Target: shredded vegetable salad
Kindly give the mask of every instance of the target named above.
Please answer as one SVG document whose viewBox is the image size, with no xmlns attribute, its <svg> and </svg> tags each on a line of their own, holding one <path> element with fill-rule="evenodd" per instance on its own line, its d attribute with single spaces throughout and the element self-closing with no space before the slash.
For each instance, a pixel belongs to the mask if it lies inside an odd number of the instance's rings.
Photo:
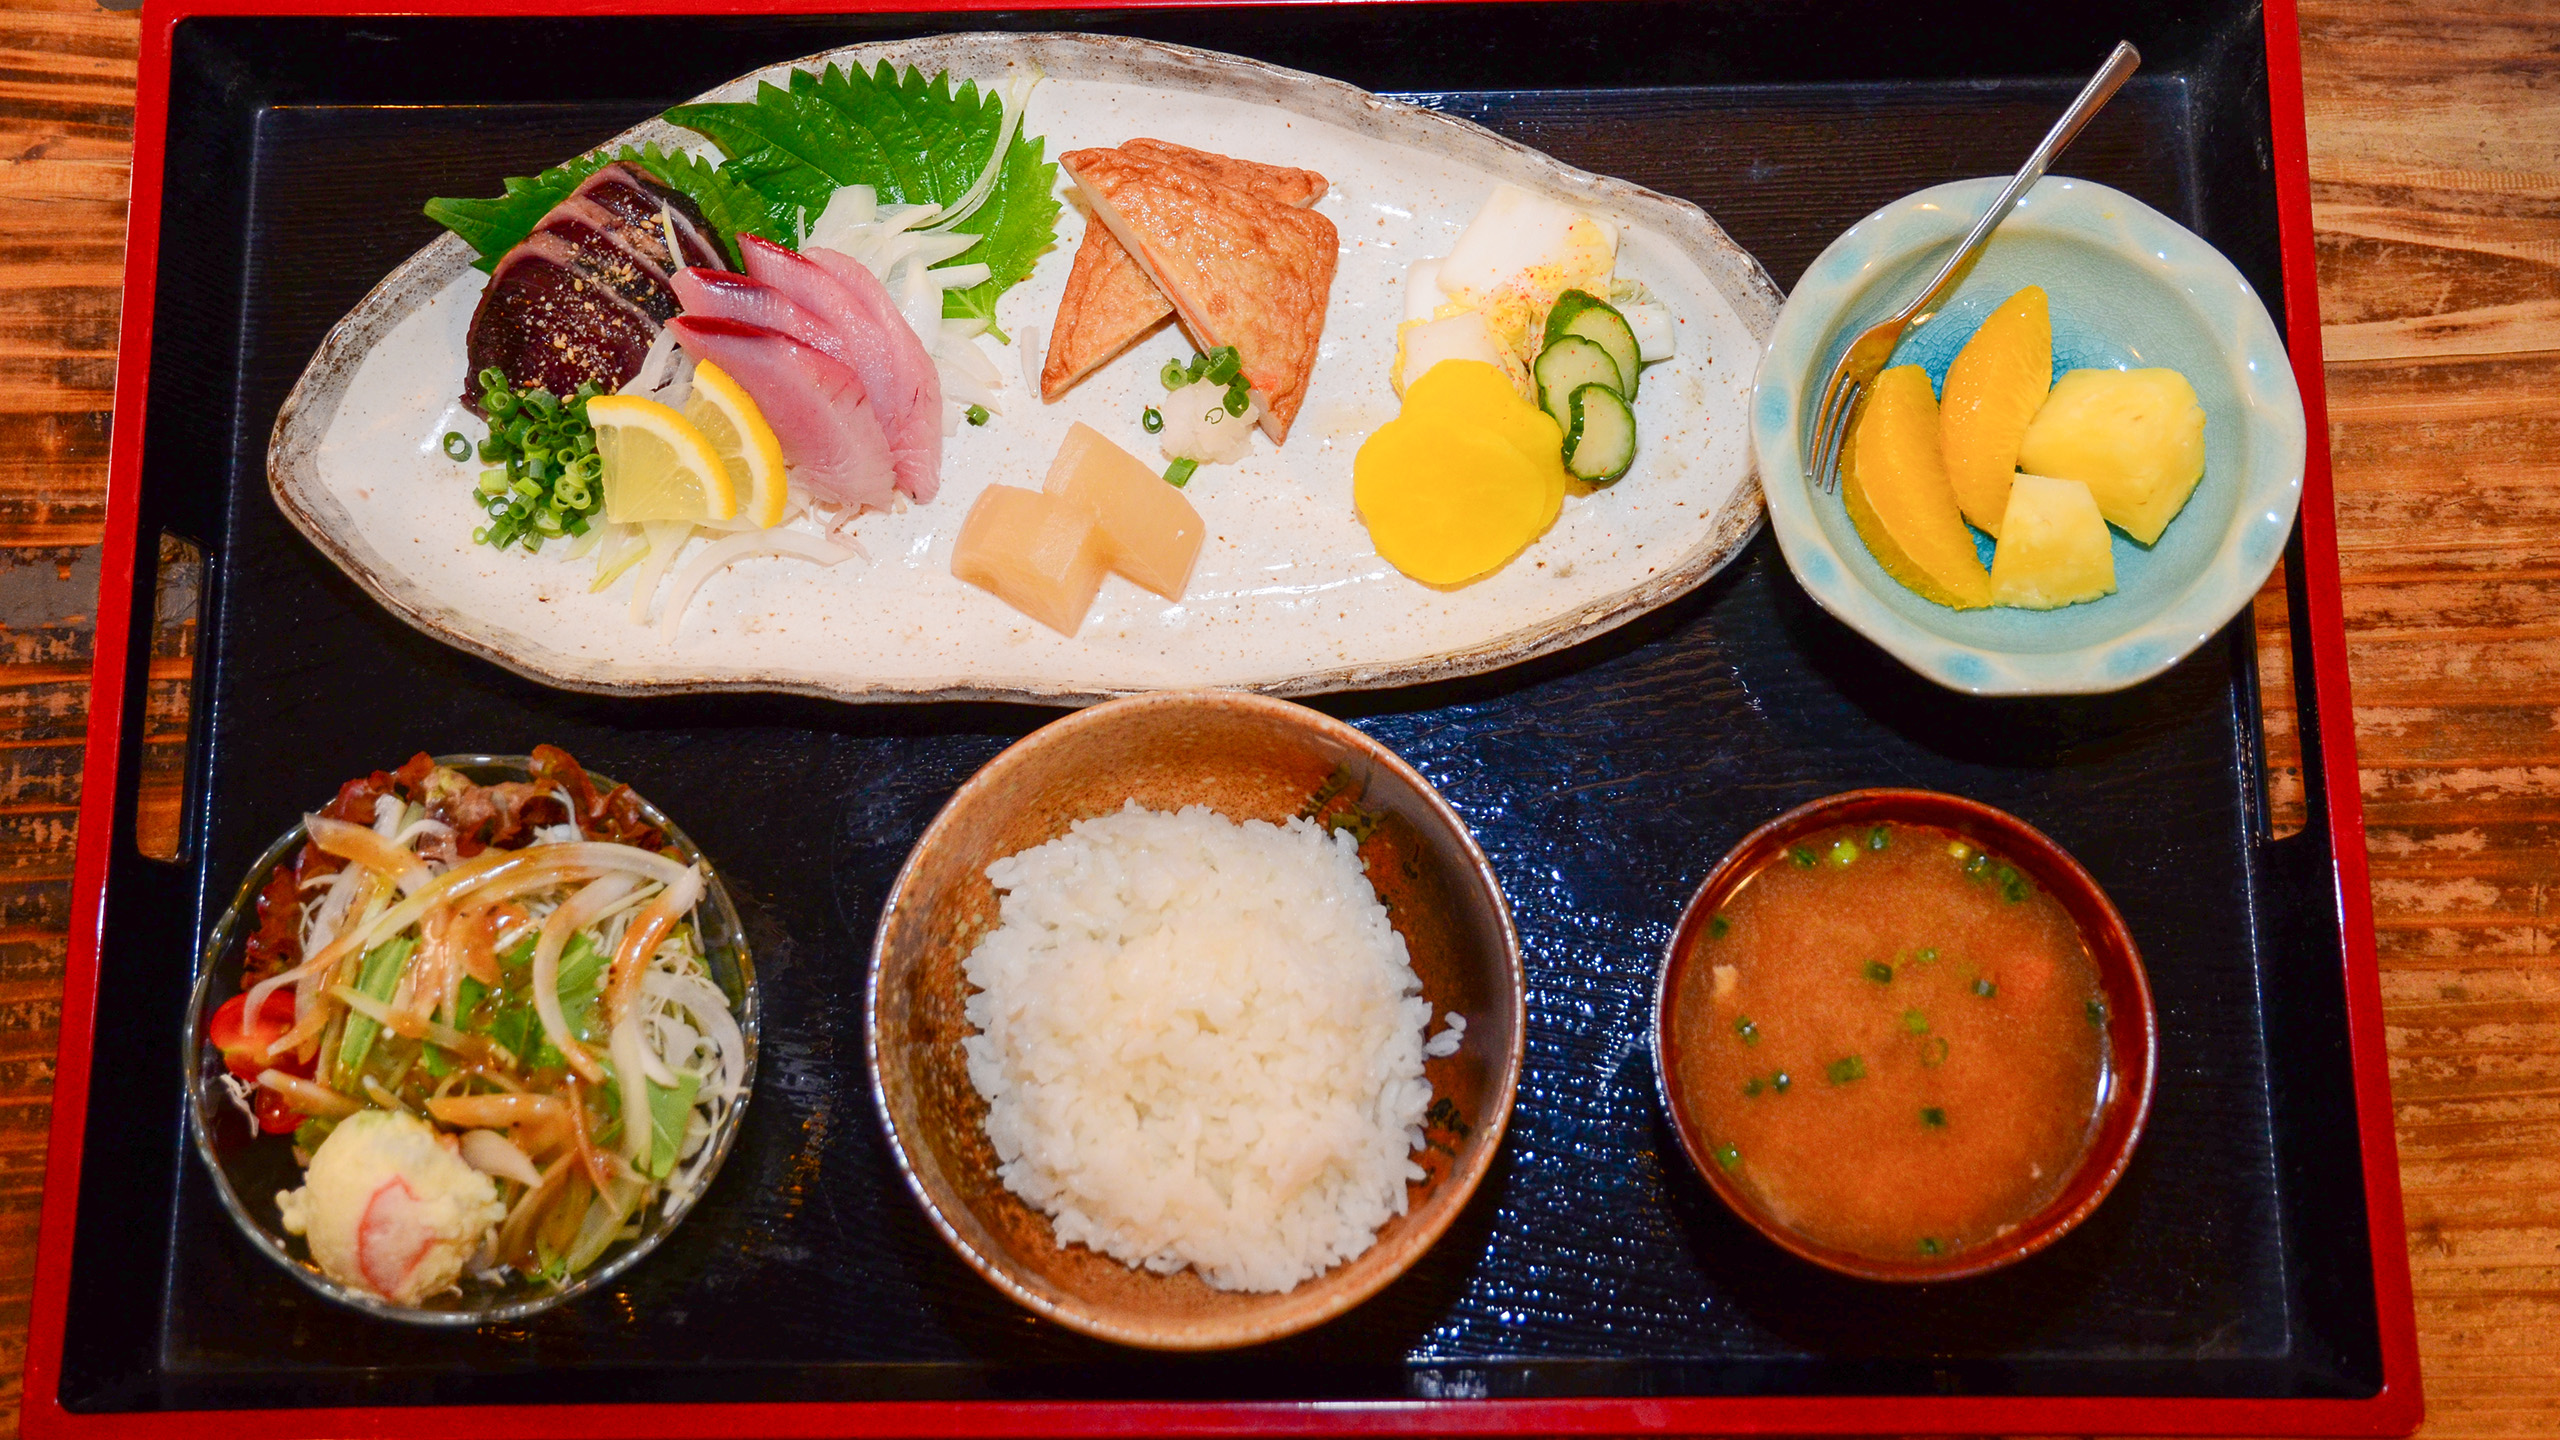
<svg viewBox="0 0 2560 1440">
<path fill-rule="evenodd" d="M 526 780 L 483 785 L 420 754 L 397 771 L 350 780 L 326 808 L 305 818 L 308 843 L 263 888 L 239 993 L 214 1015 L 208 1039 L 223 1051 L 226 1087 L 263 1133 L 291 1136 L 307 1184 L 277 1197 L 288 1229 L 309 1235 L 314 1261 L 333 1278 L 406 1304 L 454 1287 L 461 1278 L 565 1284 L 636 1230 L 651 1203 L 672 1209 L 702 1185 L 720 1122 L 746 1099 L 748 1053 L 730 1003 L 707 966 L 695 913 L 707 886 L 702 867 L 682 861 L 623 786 L 601 794 L 570 755 L 543 745 Z"/>
</svg>

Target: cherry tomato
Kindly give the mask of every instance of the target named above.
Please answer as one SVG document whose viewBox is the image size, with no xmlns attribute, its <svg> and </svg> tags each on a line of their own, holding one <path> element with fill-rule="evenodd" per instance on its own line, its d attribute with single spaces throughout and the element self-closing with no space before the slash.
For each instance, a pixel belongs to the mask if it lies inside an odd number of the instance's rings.
<svg viewBox="0 0 2560 1440">
<path fill-rule="evenodd" d="M 242 1080 L 254 1082 L 261 1070 L 272 1068 L 299 1075 L 307 1075 L 309 1068 L 289 1053 L 270 1058 L 265 1055 L 265 1048 L 290 1029 L 295 1019 L 295 996 L 290 988 L 282 988 L 267 996 L 258 1025 L 245 1026 L 247 992 L 235 996 L 218 1009 L 208 1026 L 208 1041 L 223 1052 L 227 1070 Z"/>
<path fill-rule="evenodd" d="M 261 1087 L 257 1092 L 254 1102 L 254 1109 L 261 1131 L 268 1134 L 287 1134 L 296 1130 L 306 1117 L 291 1107 L 284 1097 L 275 1091 Z"/>
</svg>

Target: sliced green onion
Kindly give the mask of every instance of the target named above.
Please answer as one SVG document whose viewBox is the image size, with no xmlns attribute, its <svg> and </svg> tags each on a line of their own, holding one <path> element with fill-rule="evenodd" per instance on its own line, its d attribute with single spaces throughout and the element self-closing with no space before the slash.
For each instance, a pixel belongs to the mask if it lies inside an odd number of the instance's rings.
<svg viewBox="0 0 2560 1440">
<path fill-rule="evenodd" d="M 972 404 L 964 412 L 967 422 L 973 426 L 984 426 L 988 421 L 990 413 L 984 405 Z"/>
<path fill-rule="evenodd" d="M 1867 963 L 1864 973 L 1869 980 L 1879 983 L 1890 983 L 1894 976 L 1893 966 L 1883 961 L 1872 961 Z"/>
<path fill-rule="evenodd" d="M 1207 354 L 1204 359 L 1206 377 L 1222 384 L 1235 380 L 1240 371 L 1240 356 L 1235 346 L 1221 346 Z"/>
<path fill-rule="evenodd" d="M 1179 389 L 1193 378 L 1187 371 L 1183 363 L 1178 360 L 1168 360 L 1160 370 L 1159 379 L 1164 388 L 1169 391 Z"/>
<path fill-rule="evenodd" d="M 1924 1125 L 1933 1128 L 1945 1128 L 1947 1122 L 1943 1107 L 1922 1107 L 1920 1114 Z"/>
<path fill-rule="evenodd" d="M 1867 1071 L 1861 1056 L 1851 1055 L 1831 1062 L 1826 1068 L 1827 1079 L 1834 1085 L 1844 1085 L 1865 1078 Z"/>
<path fill-rule="evenodd" d="M 1198 461 L 1188 457 L 1174 459 L 1163 474 L 1166 481 L 1178 488 L 1184 487 L 1197 469 Z"/>
<path fill-rule="evenodd" d="M 2103 1027 L 2106 1021 L 2106 1009 L 2104 1001 L 2098 998 L 2091 998 L 2085 1002 L 2085 1012 L 2088 1022 L 2094 1027 Z"/>
<path fill-rule="evenodd" d="M 1929 1025 L 1925 1014 L 1917 1009 L 1908 1009 L 1903 1012 L 1902 1021 L 1905 1031 L 1914 1034 L 1923 1034 L 1928 1031 Z"/>
<path fill-rule="evenodd" d="M 1245 413 L 1250 404 L 1250 390 L 1240 381 L 1230 387 L 1225 395 L 1224 408 L 1229 415 L 1240 417 Z"/>
<path fill-rule="evenodd" d="M 1859 848 L 1853 841 L 1844 838 L 1837 841 L 1830 847 L 1829 858 L 1835 866 L 1845 867 L 1855 862 L 1860 856 Z"/>
<path fill-rule="evenodd" d="M 1790 861 L 1800 869 L 1812 869 L 1818 862 L 1818 857 L 1810 848 L 1803 846 L 1794 846 L 1788 852 Z"/>
<path fill-rule="evenodd" d="M 1919 1252 L 1924 1256 L 1935 1257 L 1942 1253 L 1940 1242 L 1934 1237 L 1923 1236 L 1918 1243 Z"/>
<path fill-rule="evenodd" d="M 1876 826 L 1871 829 L 1867 838 L 1867 846 L 1870 850 L 1879 851 L 1886 849 L 1889 843 L 1888 830 L 1883 826 Z"/>
<path fill-rule="evenodd" d="M 1743 1087 L 1743 1092 L 1746 1097 L 1756 1097 L 1762 1092 L 1765 1083 L 1761 1077 L 1753 1076 L 1747 1079 Z"/>
<path fill-rule="evenodd" d="M 1774 1092 L 1783 1094 L 1790 1089 L 1792 1082 L 1790 1074 L 1784 1071 L 1776 1071 L 1771 1078 L 1771 1086 Z"/>
<path fill-rule="evenodd" d="M 1746 1045 L 1757 1044 L 1760 1036 L 1755 1022 L 1749 1016 L 1740 1016 L 1734 1021 L 1734 1030 Z"/>
<path fill-rule="evenodd" d="M 449 460 L 459 463 L 471 460 L 475 450 L 473 442 L 459 431 L 449 431 L 442 437 L 441 444 L 444 453 Z"/>
<path fill-rule="evenodd" d="M 1164 422 L 1161 411 L 1154 407 L 1147 407 L 1142 413 L 1142 429 L 1149 434 L 1156 434 L 1162 431 Z"/>
<path fill-rule="evenodd" d="M 1977 976 L 1972 985 L 1972 991 L 1976 996 L 1984 998 L 1991 998 L 1996 995 L 1996 983 L 1987 978 Z"/>
<path fill-rule="evenodd" d="M 1730 932 L 1731 924 L 1726 916 L 1720 913 L 1710 917 L 1707 928 L 1710 939 L 1722 939 Z"/>
<path fill-rule="evenodd" d="M 1728 1171 L 1738 1168 L 1742 1157 L 1736 1147 L 1728 1143 L 1717 1147 L 1714 1153 L 1718 1165 Z"/>
<path fill-rule="evenodd" d="M 1936 1068 L 1944 1064 L 1952 1047 L 1944 1036 L 1932 1036 L 1921 1048 L 1920 1059 L 1924 1068 Z"/>
</svg>

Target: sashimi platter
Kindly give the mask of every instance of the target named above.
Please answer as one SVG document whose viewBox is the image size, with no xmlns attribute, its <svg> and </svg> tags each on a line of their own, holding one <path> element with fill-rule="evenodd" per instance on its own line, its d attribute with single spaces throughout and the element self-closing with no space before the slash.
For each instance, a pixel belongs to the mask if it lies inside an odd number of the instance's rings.
<svg viewBox="0 0 2560 1440">
<path fill-rule="evenodd" d="M 956 697 L 1073 701 L 1193 685 L 1299 694 L 1435 680 L 1509 665 L 1608 629 L 1693 589 L 1738 553 L 1762 518 L 1746 415 L 1753 370 L 1781 300 L 1762 270 L 1696 206 L 1562 164 L 1475 126 L 1309 75 L 1201 51 L 1111 36 L 966 34 L 846 48 L 747 75 L 490 198 L 417 197 L 447 232 L 395 270 L 329 334 L 277 419 L 268 469 L 282 511 L 375 599 L 427 633 L 544 682 L 590 691 L 784 690 L 861 701 Z"/>
</svg>

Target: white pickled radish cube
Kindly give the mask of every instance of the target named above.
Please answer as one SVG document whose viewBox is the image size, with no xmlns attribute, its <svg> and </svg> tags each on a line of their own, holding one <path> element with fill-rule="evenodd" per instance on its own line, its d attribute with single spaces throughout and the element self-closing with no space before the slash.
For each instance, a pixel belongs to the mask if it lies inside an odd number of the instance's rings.
<svg viewBox="0 0 2560 1440">
<path fill-rule="evenodd" d="M 1626 320 L 1638 343 L 1640 359 L 1645 363 L 1656 363 L 1671 358 L 1676 351 L 1677 323 L 1667 307 L 1655 302 L 1632 302 L 1617 307 Z"/>
<path fill-rule="evenodd" d="M 1074 501 L 1018 487 L 991 485 L 982 493 L 965 518 L 953 552 L 953 576 L 990 591 L 1030 617 L 1072 638 L 1088 611 L 1106 570 L 1105 546 L 1093 511 Z"/>
<path fill-rule="evenodd" d="M 1437 258 L 1415 261 L 1407 270 L 1402 320 L 1407 321 L 1426 321 L 1432 319 L 1440 307 L 1449 301 L 1440 288 L 1438 278 L 1443 261 Z"/>
<path fill-rule="evenodd" d="M 1169 600 L 1180 600 L 1204 540 L 1205 522 L 1181 492 L 1134 456 L 1082 422 L 1073 423 L 1044 480 L 1043 493 L 1085 507 L 1094 513 L 1108 567 Z"/>
<path fill-rule="evenodd" d="M 1390 377 L 1393 390 L 1400 398 L 1408 386 L 1443 360 L 1473 360 L 1491 365 L 1511 378 L 1516 390 L 1522 386 L 1523 376 L 1520 363 L 1495 341 L 1481 313 L 1470 309 L 1438 320 L 1408 321 L 1399 326 L 1397 357 Z"/>
</svg>

